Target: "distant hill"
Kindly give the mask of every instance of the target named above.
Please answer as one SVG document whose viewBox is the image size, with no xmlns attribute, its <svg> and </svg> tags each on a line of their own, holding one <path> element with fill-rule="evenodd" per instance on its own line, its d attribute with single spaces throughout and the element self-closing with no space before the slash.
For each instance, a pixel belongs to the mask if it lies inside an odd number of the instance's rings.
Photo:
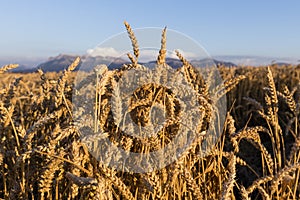
<svg viewBox="0 0 300 200">
<path fill-rule="evenodd" d="M 280 66 L 284 65 L 297 64 L 299 63 L 299 60 L 295 58 L 274 57 L 261 56 L 214 56 L 214 59 L 221 60 L 226 62 L 230 62 L 234 63 L 239 66 L 264 66 L 276 64 Z"/>
<path fill-rule="evenodd" d="M 81 56 L 81 62 L 79 65 L 76 70 L 80 68 L 86 71 L 92 70 L 95 66 L 100 64 L 104 64 L 108 65 L 110 69 L 121 67 L 124 63 L 128 63 L 128 61 L 123 60 L 119 58 L 109 57 L 101 57 L 103 56 L 91 57 Z M 47 61 L 42 63 L 38 65 L 35 69 L 41 69 L 45 72 L 58 72 L 63 70 L 67 68 L 78 56 L 72 55 L 65 55 L 61 54 L 60 56 L 54 57 L 49 58 Z"/>
<path fill-rule="evenodd" d="M 267 65 L 277 65 L 279 66 L 288 65 L 293 62 L 280 62 L 280 59 L 273 59 L 265 57 L 259 57 L 251 56 L 253 57 L 233 56 L 224 56 L 222 57 L 215 57 L 218 59 L 211 59 L 191 60 L 190 63 L 197 67 L 204 67 L 212 64 L 213 61 L 216 66 L 223 66 L 230 67 L 235 66 L 252 65 L 260 63 Z M 33 67 L 27 64 L 25 65 L 21 65 L 17 68 L 10 71 L 17 72 L 28 73 L 36 71 L 41 68 L 45 72 L 58 72 L 63 70 L 69 66 L 73 62 L 77 56 L 75 55 L 60 54 L 60 55 L 50 58 L 44 62 Z M 130 63 L 129 59 L 125 59 L 106 56 L 107 57 L 99 56 L 93 57 L 84 55 L 85 56 L 81 56 L 81 62 L 76 69 L 77 71 L 80 67 L 81 70 L 89 71 L 93 69 L 96 65 L 103 64 L 107 65 L 109 69 L 113 69 L 120 68 L 124 64 Z M 176 58 L 166 58 L 166 63 L 176 69 L 182 66 L 182 64 L 180 60 Z M 150 68 L 154 67 L 157 61 L 150 61 L 145 63 L 140 63 Z M 17 61 L 13 63 L 18 63 Z"/>
<path fill-rule="evenodd" d="M 76 68 L 86 71 L 92 70 L 95 66 L 101 64 L 107 64 L 109 69 L 113 69 L 120 68 L 124 64 L 130 63 L 129 61 L 120 58 L 110 57 L 101 57 L 103 56 L 92 57 L 82 56 L 80 65 Z M 41 69 L 45 72 L 55 71 L 56 72 L 64 70 L 67 67 L 74 61 L 77 56 L 69 55 L 62 55 L 62 54 L 55 57 L 50 57 L 47 61 L 40 64 L 34 69 L 31 70 Z M 214 62 L 216 66 L 222 65 L 230 67 L 231 66 L 237 66 L 233 63 L 210 59 L 205 59 L 201 60 L 191 60 L 191 64 L 198 67 L 203 67 L 209 65 Z M 166 63 L 170 66 L 176 69 L 182 66 L 182 62 L 178 59 L 174 58 L 166 58 Z M 150 68 L 155 66 L 156 61 L 150 61 L 146 63 L 139 63 L 145 65 Z"/>
<path fill-rule="evenodd" d="M 84 70 L 85 71 L 89 71 L 93 69 L 96 65 L 103 64 L 107 65 L 109 69 L 113 69 L 120 68 L 123 64 L 127 64 L 131 62 L 130 61 L 119 58 L 112 57 L 106 56 L 107 57 L 99 56 L 93 57 L 87 56 L 89 57 L 83 56 L 80 58 L 82 59 L 82 63 L 79 65 L 78 69 L 80 68 Z"/>
<path fill-rule="evenodd" d="M 46 59 L 44 58 L 37 58 L 19 57 L 9 57 L 7 58 L 3 57 L 5 58 L 0 58 L 0 67 L 1 67 L 8 64 L 18 64 L 20 65 L 16 68 L 8 71 L 18 73 L 28 73 L 36 71 L 35 67 L 44 60 Z"/>
<path fill-rule="evenodd" d="M 299 64 L 299 60 L 286 58 L 267 57 L 251 56 L 216 56 L 211 59 L 193 60 L 189 61 L 195 66 L 200 67 L 205 66 L 214 62 L 216 66 L 220 66 L 220 65 L 229 67 L 232 66 L 253 66 L 276 65 L 280 66 L 294 64 Z M 57 72 L 63 70 L 71 64 L 77 56 L 75 55 L 60 54 L 59 56 L 51 57 L 44 61 L 40 58 L 36 59 L 23 58 L 8 58 L 0 59 L 0 67 L 6 64 L 13 63 L 17 63 L 21 65 L 17 68 L 10 71 L 12 72 L 28 73 L 37 71 L 37 69 L 41 69 L 46 72 L 50 72 L 53 71 Z M 95 65 L 102 64 L 106 64 L 110 70 L 111 69 L 120 68 L 124 64 L 130 63 L 128 58 L 123 58 L 125 59 L 106 56 L 107 57 L 99 56 L 94 57 L 83 55 L 81 58 L 81 62 L 77 69 L 80 68 L 88 71 L 93 69 Z M 174 68 L 178 68 L 182 66 L 181 60 L 174 58 L 166 58 L 166 63 Z M 139 63 L 145 65 L 150 68 L 155 66 L 156 61 L 150 61 L 146 63 Z"/>
<path fill-rule="evenodd" d="M 9 72 L 18 73 L 31 73 L 36 71 L 36 69 L 32 67 L 30 67 L 26 65 L 19 65 L 18 67 L 8 71 L 11 71 Z"/>
<path fill-rule="evenodd" d="M 166 58 L 166 64 L 167 64 L 172 67 L 176 69 L 181 67 L 182 66 L 182 62 L 178 59 L 174 58 Z M 157 61 L 150 61 L 147 63 L 141 63 L 148 67 L 153 68 L 155 66 L 156 62 Z"/>
<path fill-rule="evenodd" d="M 40 64 L 35 68 L 37 69 L 41 69 L 45 72 L 49 72 L 54 71 L 56 72 L 64 70 L 67 67 L 75 60 L 77 56 L 69 55 L 65 55 L 61 54 L 55 57 L 51 57 L 45 62 Z"/>
<path fill-rule="evenodd" d="M 237 65 L 231 62 L 222 61 L 214 59 L 210 59 L 206 58 L 208 59 L 197 60 L 193 60 L 192 59 L 191 64 L 198 67 L 203 67 L 210 66 L 214 61 L 214 63 L 217 67 L 219 66 L 232 67 L 237 66 Z"/>
<path fill-rule="evenodd" d="M 194 66 L 199 67 L 204 67 L 212 64 L 213 61 L 215 65 L 218 66 L 220 65 L 229 67 L 236 66 L 234 63 L 229 62 L 225 62 L 212 59 L 204 59 L 200 60 L 193 60 L 189 62 Z M 182 62 L 178 59 L 174 58 L 166 58 L 166 63 L 170 66 L 176 69 L 181 67 L 182 66 Z M 149 66 L 151 67 L 155 65 L 156 61 L 151 61 L 147 63 L 143 63 L 147 66 Z"/>
<path fill-rule="evenodd" d="M 290 63 L 284 62 L 275 62 L 271 64 L 272 66 L 276 65 L 277 66 L 286 66 L 290 65 Z"/>
</svg>

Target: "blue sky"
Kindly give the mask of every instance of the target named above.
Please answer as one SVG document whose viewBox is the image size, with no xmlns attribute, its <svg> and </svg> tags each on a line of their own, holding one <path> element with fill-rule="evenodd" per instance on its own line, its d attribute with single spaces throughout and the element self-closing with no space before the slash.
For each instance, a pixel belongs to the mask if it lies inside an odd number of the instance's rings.
<svg viewBox="0 0 300 200">
<path fill-rule="evenodd" d="M 150 27 L 166 27 L 186 34 L 198 42 L 212 55 L 245 55 L 287 57 L 300 58 L 300 1 L 261 1 L 257 0 L 247 1 L 173 1 L 169 0 L 161 1 L 156 0 L 148 1 L 103 1 L 97 0 L 75 1 L 61 0 L 41 1 L 29 0 L 25 1 L 13 0 L 0 0 L 0 57 L 45 57 L 54 56 L 63 53 L 81 54 L 113 35 L 124 31 L 123 20 L 128 21 L 133 28 Z"/>
</svg>

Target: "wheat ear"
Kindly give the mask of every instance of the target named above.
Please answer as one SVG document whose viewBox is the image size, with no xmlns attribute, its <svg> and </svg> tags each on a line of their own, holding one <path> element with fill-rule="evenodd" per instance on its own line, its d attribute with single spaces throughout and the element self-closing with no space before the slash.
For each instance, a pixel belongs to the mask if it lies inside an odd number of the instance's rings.
<svg viewBox="0 0 300 200">
<path fill-rule="evenodd" d="M 270 185 L 271 190 L 271 194 L 272 194 L 278 189 L 279 183 L 282 180 L 292 172 L 300 168 L 300 163 L 296 163 L 298 164 L 295 164 L 291 166 L 286 166 L 282 169 L 276 174 L 271 182 L 271 187 Z"/>
<path fill-rule="evenodd" d="M 224 200 L 230 200 L 233 192 L 233 187 L 235 182 L 236 172 L 236 158 L 234 154 L 232 152 L 231 155 L 229 159 L 228 170 L 229 168 L 229 173 L 230 173 L 227 181 L 223 184 L 222 197 L 221 199 Z"/>
<path fill-rule="evenodd" d="M 161 47 L 157 60 L 157 64 L 160 65 L 164 64 L 165 63 L 166 55 L 166 51 L 167 53 L 166 48 L 166 27 L 165 27 L 162 32 Z"/>
<path fill-rule="evenodd" d="M 131 27 L 128 22 L 124 21 L 124 24 L 127 30 L 127 32 L 131 41 L 134 53 L 136 60 L 137 62 L 139 55 L 139 48 L 137 40 Z"/>
<path fill-rule="evenodd" d="M 0 68 L 0 74 L 1 74 L 11 69 L 17 68 L 19 65 L 17 64 L 11 64 L 7 65 L 4 65 L 4 66 Z"/>
</svg>

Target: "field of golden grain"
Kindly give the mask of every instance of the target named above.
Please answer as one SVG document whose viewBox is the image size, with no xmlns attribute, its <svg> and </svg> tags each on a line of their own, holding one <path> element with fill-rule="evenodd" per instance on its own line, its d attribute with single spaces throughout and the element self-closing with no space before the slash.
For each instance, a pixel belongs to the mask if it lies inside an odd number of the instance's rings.
<svg viewBox="0 0 300 200">
<path fill-rule="evenodd" d="M 178 57 L 182 62 L 182 66 L 179 70 L 198 95 L 199 108 L 203 114 L 199 119 L 201 123 L 196 132 L 204 133 L 215 117 L 214 102 L 226 94 L 227 110 L 225 122 L 221 127 L 222 134 L 216 144 L 212 144 L 210 152 L 203 157 L 198 156 L 201 147 L 202 137 L 192 142 L 185 152 L 174 162 L 161 169 L 145 173 L 124 172 L 112 168 L 99 161 L 90 153 L 86 143 L 81 142 L 80 128 L 74 124 L 72 99 L 74 83 L 75 69 L 80 61 L 79 57 L 62 73 L 44 73 L 40 70 L 31 74 L 14 74 L 6 71 L 17 66 L 9 65 L 0 68 L 0 199 L 205 199 L 300 199 L 299 170 L 300 166 L 299 159 L 300 135 L 299 127 L 300 97 L 300 68 L 296 66 L 242 67 L 218 67 L 224 82 L 223 87 L 209 90 L 209 85 L 181 54 L 177 52 Z M 132 63 L 115 70 L 102 70 L 100 78 L 96 80 L 97 90 L 94 108 L 102 135 L 99 136 L 108 138 L 112 143 L 128 152 L 147 153 L 164 147 L 165 143 L 172 140 L 180 125 L 177 117 L 180 113 L 176 99 L 171 92 L 155 84 L 146 85 L 135 92 L 128 112 L 138 124 L 149 123 L 149 119 L 143 117 L 155 102 L 163 105 L 169 117 L 169 123 L 155 136 L 142 140 L 127 135 L 120 131 L 114 120 L 109 102 L 118 103 L 118 94 L 112 90 L 123 73 L 129 69 L 142 67 L 137 62 L 139 52 L 133 32 L 127 23 L 127 28 L 134 47 L 134 55 L 128 55 Z M 165 36 L 163 31 L 162 47 L 156 64 L 165 67 Z"/>
</svg>

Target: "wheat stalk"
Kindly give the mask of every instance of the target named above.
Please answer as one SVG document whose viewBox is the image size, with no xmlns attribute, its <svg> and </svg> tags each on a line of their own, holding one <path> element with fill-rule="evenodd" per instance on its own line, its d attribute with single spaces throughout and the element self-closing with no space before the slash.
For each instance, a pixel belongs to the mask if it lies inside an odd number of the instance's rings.
<svg viewBox="0 0 300 200">
<path fill-rule="evenodd" d="M 124 24 L 126 28 L 131 41 L 135 57 L 136 61 L 138 60 L 139 54 L 139 48 L 137 40 L 132 29 L 131 28 L 131 27 L 125 20 Z"/>
</svg>

